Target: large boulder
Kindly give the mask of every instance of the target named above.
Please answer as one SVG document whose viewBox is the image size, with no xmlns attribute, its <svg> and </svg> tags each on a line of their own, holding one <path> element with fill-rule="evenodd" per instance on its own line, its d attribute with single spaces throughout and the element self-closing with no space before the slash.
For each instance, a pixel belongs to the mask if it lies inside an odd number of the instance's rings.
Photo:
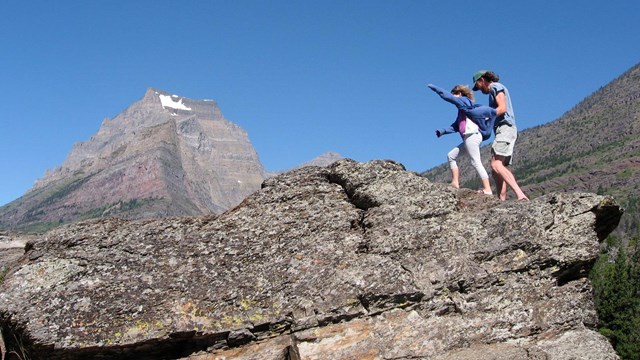
<svg viewBox="0 0 640 360">
<path fill-rule="evenodd" d="M 26 254 L 6 276 L 0 288 L 0 319 L 6 347 L 32 359 L 339 359 L 617 359 L 608 341 L 594 330 L 597 320 L 587 274 L 599 254 L 599 243 L 618 223 L 622 211 L 611 198 L 586 193 L 550 194 L 530 202 L 501 202 L 484 195 L 435 184 L 391 161 L 361 163 L 343 159 L 326 168 L 306 167 L 264 181 L 262 189 L 221 216 L 135 221 L 112 219 L 95 220 L 59 228 L 28 244 Z"/>
</svg>

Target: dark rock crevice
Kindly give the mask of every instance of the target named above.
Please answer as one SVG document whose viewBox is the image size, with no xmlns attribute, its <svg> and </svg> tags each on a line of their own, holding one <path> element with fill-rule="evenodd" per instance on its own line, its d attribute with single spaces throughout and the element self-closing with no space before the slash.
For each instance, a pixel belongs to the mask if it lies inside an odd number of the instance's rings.
<svg viewBox="0 0 640 360">
<path fill-rule="evenodd" d="M 403 308 L 418 304 L 422 301 L 426 294 L 419 292 L 415 292 L 413 293 L 391 294 L 360 294 L 358 298 L 362 306 L 368 312 L 367 316 L 373 316 L 381 314 L 392 309 Z"/>
<path fill-rule="evenodd" d="M 341 186 L 348 198 L 350 203 L 351 203 L 357 208 L 365 211 L 365 212 L 371 208 L 381 206 L 378 202 L 370 197 L 357 191 L 358 187 L 350 182 L 349 179 L 335 172 L 328 173 L 328 177 L 329 182 Z"/>
<path fill-rule="evenodd" d="M 574 263 L 561 267 L 559 270 L 555 271 L 552 275 L 557 278 L 557 285 L 561 287 L 570 282 L 580 279 L 588 277 L 590 271 L 595 263 L 595 259 L 591 259 L 583 261 L 578 261 Z"/>
<path fill-rule="evenodd" d="M 596 214 L 595 230 L 599 240 L 604 241 L 609 234 L 617 227 L 624 212 L 624 209 L 617 204 L 612 197 L 605 197 L 599 204 L 591 210 Z"/>
</svg>

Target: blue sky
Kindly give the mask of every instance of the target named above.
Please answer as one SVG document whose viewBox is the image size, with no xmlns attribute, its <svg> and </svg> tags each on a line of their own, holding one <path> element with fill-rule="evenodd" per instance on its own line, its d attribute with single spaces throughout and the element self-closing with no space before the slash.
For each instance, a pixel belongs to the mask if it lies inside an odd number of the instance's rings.
<svg viewBox="0 0 640 360">
<path fill-rule="evenodd" d="M 469 84 L 474 71 L 492 68 L 510 90 L 520 130 L 554 120 L 596 90 L 640 62 L 640 1 L 617 1 L 413 1 L 409 0 L 325 1 L 236 0 L 222 1 L 108 0 L 24 1 L 3 2 L 0 44 L 0 206 L 22 196 L 45 171 L 62 163 L 75 143 L 88 140 L 98 130 L 103 118 L 112 118 L 139 99 L 150 86 L 193 99 L 216 99 L 225 117 L 245 129 L 267 170 L 285 170 L 331 150 L 356 160 L 392 159 L 402 163 L 410 170 L 421 172 L 445 161 L 448 150 L 459 142 L 455 135 L 436 139 L 433 130 L 451 123 L 456 110 L 425 87 L 428 82 L 447 88 L 459 83 Z M 476 101 L 487 104 L 487 97 L 478 92 Z"/>
</svg>

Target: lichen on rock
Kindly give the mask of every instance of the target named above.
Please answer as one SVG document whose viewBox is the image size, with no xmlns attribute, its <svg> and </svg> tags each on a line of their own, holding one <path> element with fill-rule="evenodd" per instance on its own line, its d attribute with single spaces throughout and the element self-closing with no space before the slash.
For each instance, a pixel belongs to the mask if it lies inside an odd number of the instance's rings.
<svg viewBox="0 0 640 360">
<path fill-rule="evenodd" d="M 377 359 L 400 358 L 430 359 L 513 358 L 532 359 L 545 358 L 616 359 L 608 341 L 594 330 L 596 315 L 586 274 L 598 255 L 600 239 L 619 222 L 621 211 L 614 200 L 593 194 L 550 194 L 530 202 L 500 202 L 469 190 L 456 190 L 442 184 L 435 184 L 392 161 L 356 162 L 345 158 L 328 167 L 304 167 L 264 181 L 262 189 L 220 216 L 134 221 L 111 219 L 94 220 L 56 229 L 30 245 L 26 256 L 8 273 L 0 291 L 0 318 L 5 339 L 12 345 L 19 343 L 31 359 L 78 359 L 88 356 L 117 359 L 137 358 L 246 359 Z"/>
</svg>

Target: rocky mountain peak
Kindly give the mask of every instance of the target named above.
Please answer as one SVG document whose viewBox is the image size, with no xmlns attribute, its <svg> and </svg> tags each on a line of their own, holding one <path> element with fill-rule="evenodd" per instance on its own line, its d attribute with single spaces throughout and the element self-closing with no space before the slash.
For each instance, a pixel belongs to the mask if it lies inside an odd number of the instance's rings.
<svg viewBox="0 0 640 360">
<path fill-rule="evenodd" d="M 294 168 L 301 168 L 307 166 L 328 166 L 337 161 L 344 158 L 343 156 L 336 152 L 329 151 L 318 156 L 310 161 L 296 167 Z"/>
<path fill-rule="evenodd" d="M 96 134 L 86 141 L 75 144 L 64 162 L 55 169 L 47 171 L 26 195 L 0 209 L 0 227 L 30 229 L 81 219 L 109 215 L 130 218 L 140 218 L 219 213 L 237 204 L 249 194 L 258 189 L 265 176 L 265 171 L 244 129 L 225 119 L 215 100 L 195 100 L 149 87 L 143 97 L 112 119 L 105 119 Z"/>
</svg>

